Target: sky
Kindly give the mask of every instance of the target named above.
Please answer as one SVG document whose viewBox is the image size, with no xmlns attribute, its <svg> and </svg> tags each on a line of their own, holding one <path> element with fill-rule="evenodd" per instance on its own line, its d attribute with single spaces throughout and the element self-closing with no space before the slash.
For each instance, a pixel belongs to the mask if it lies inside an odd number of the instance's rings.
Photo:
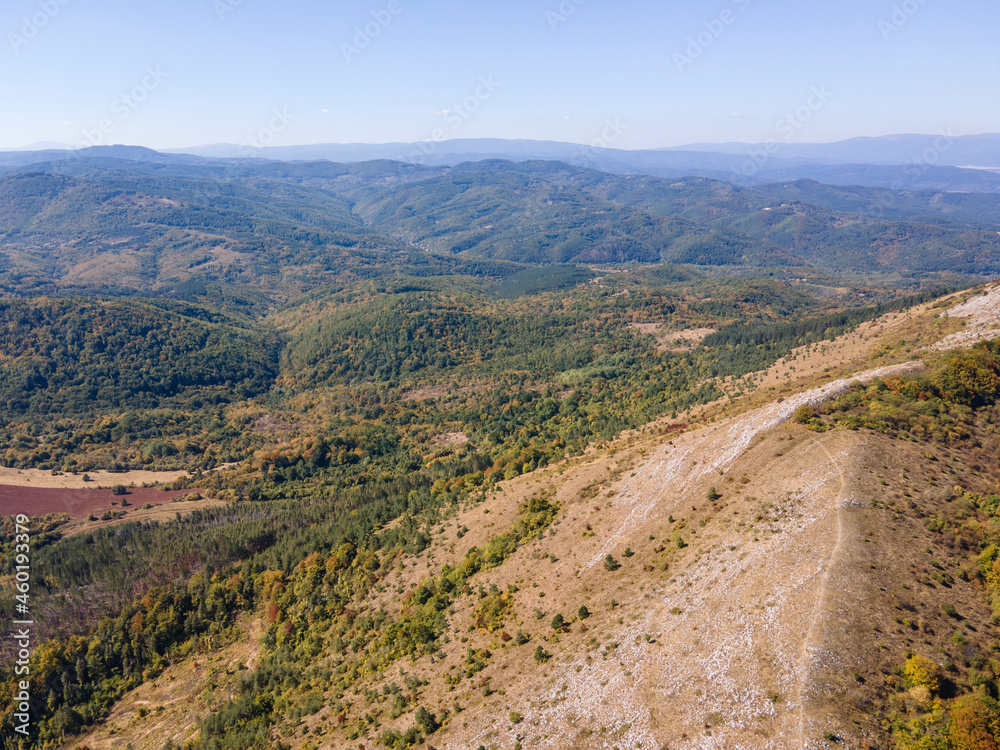
<svg viewBox="0 0 1000 750">
<path fill-rule="evenodd" d="M 0 20 L 0 149 L 50 142 L 79 146 L 121 143 L 164 149 L 220 143 L 263 145 L 408 142 L 447 138 L 515 138 L 563 141 L 629 149 L 668 147 L 697 142 L 758 141 L 776 137 L 797 142 L 828 142 L 859 136 L 947 131 L 961 135 L 1000 131 L 1000 47 L 994 38 L 1000 25 L 1000 3 L 991 0 L 516 0 L 180 0 L 4 0 Z"/>
</svg>

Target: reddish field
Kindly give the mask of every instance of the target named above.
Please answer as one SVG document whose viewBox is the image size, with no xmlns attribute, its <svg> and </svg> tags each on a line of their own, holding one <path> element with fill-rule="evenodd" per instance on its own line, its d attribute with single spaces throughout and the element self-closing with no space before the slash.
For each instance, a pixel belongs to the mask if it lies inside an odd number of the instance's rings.
<svg viewBox="0 0 1000 750">
<path fill-rule="evenodd" d="M 122 498 L 114 495 L 111 489 L 73 489 L 29 487 L 0 485 L 0 515 L 9 516 L 20 514 L 36 516 L 52 513 L 65 513 L 74 518 L 85 518 L 90 514 L 101 515 L 105 510 L 119 509 Z M 192 490 L 164 491 L 153 488 L 130 488 L 125 496 L 131 506 L 140 507 L 145 504 L 159 505 L 188 494 Z"/>
</svg>

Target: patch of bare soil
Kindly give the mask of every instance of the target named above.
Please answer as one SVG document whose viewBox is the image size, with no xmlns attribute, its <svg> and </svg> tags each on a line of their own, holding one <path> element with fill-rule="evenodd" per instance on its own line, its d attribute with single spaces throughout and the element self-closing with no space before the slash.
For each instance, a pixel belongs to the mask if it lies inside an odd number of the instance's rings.
<svg viewBox="0 0 1000 750">
<path fill-rule="evenodd" d="M 431 442 L 436 445 L 446 445 L 451 446 L 468 444 L 466 443 L 471 442 L 466 434 L 459 432 L 452 432 L 438 435 L 432 438 Z"/>
<path fill-rule="evenodd" d="M 254 429 L 258 432 L 266 434 L 274 434 L 292 431 L 295 428 L 291 424 L 270 414 L 266 414 L 259 417 L 255 422 Z"/>
<path fill-rule="evenodd" d="M 707 327 L 657 334 L 663 323 L 634 323 L 628 326 L 645 334 L 653 334 L 656 338 L 658 351 L 664 351 L 681 352 L 693 350 L 708 336 L 716 332 L 716 329 Z"/>
</svg>

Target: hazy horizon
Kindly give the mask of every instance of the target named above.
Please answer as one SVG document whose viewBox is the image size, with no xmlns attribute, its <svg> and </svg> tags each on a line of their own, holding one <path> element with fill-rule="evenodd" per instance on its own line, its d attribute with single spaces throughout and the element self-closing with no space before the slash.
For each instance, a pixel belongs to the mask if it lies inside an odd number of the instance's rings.
<svg viewBox="0 0 1000 750">
<path fill-rule="evenodd" d="M 878 3 L 848 0 L 836 6 L 804 7 L 789 0 L 699 0 L 677 8 L 643 0 L 611 4 L 590 0 L 515 0 L 500 7 L 471 7 L 441 0 L 411 7 L 407 0 L 349 0 L 334 7 L 311 0 L 280 8 L 236 0 L 180 0 L 168 8 L 108 0 L 98 8 L 71 0 L 14 0 L 0 16 L 4 37 L 0 94 L 8 104 L 0 116 L 0 149 L 50 142 L 71 146 L 131 143 L 166 151 L 222 143 L 266 145 L 365 144 L 487 138 L 559 141 L 632 150 L 671 148 L 692 143 L 761 142 L 773 137 L 788 143 L 824 143 L 902 133 L 995 133 L 999 105 L 982 91 L 981 76 L 1000 62 L 991 31 L 1000 19 L 1000 7 L 978 0 L 956 9 L 919 0 Z"/>
<path fill-rule="evenodd" d="M 99 145 L 110 147 L 145 148 L 163 153 L 180 152 L 218 146 L 235 146 L 240 145 L 232 142 L 200 143 L 178 146 L 167 146 L 156 148 L 143 143 L 120 143 L 114 142 Z M 856 140 L 874 140 L 901 137 L 937 137 L 940 133 L 899 132 L 876 135 L 858 135 L 832 141 L 809 141 L 797 142 L 798 146 L 821 146 Z M 288 143 L 274 144 L 275 147 L 290 148 L 328 146 L 378 146 L 396 143 L 418 143 L 430 141 L 362 141 L 342 142 L 328 141 L 330 142 Z M 524 138 L 493 136 L 484 136 L 476 138 L 461 138 L 443 139 L 441 143 L 471 141 L 547 142 L 578 146 L 589 146 L 590 144 L 565 140 Z M 703 141 L 641 148 L 629 148 L 617 145 L 607 146 L 610 150 L 635 151 L 677 149 L 684 146 L 713 145 L 723 146 L 734 144 L 756 145 L 757 142 L 745 141 Z M 0 151 L 12 152 L 21 151 L 68 150 L 78 150 L 92 147 L 87 144 L 76 146 L 66 143 L 38 142 L 16 147 L 0 147 Z M 1000 136 L 1000 133 L 985 132 L 964 134 L 958 137 L 978 138 L 996 136 Z"/>
</svg>

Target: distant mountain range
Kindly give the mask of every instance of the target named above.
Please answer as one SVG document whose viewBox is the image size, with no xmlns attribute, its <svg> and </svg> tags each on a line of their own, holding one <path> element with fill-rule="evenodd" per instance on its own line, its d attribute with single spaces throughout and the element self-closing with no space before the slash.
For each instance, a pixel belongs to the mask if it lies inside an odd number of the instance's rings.
<svg viewBox="0 0 1000 750">
<path fill-rule="evenodd" d="M 665 179 L 641 174 L 615 174 L 549 160 L 485 160 L 450 166 L 426 166 L 386 160 L 351 163 L 223 159 L 186 154 L 166 154 L 136 147 L 98 147 L 78 152 L 0 153 L 0 291 L 41 293 L 148 291 L 179 294 L 208 283 L 254 287 L 282 298 L 321 285 L 372 276 L 458 274 L 503 277 L 529 266 L 569 263 L 675 263 L 710 267 L 813 268 L 835 273 L 1000 274 L 1000 195 L 834 186 L 807 179 L 746 186 L 696 176 Z"/>
<path fill-rule="evenodd" d="M 626 150 L 548 141 L 482 139 L 461 139 L 433 143 L 329 144 L 252 149 L 225 143 L 171 152 L 218 158 L 258 157 L 286 161 L 327 160 L 346 163 L 383 159 L 451 167 L 462 162 L 501 159 L 516 161 L 553 160 L 618 174 L 643 174 L 667 178 L 699 176 L 741 184 L 759 184 L 810 178 L 833 185 L 857 185 L 895 189 L 988 192 L 1000 192 L 1000 135 L 956 136 L 945 134 L 889 136 L 882 138 L 861 138 L 829 144 L 759 143 L 698 144 L 658 150 Z"/>
<path fill-rule="evenodd" d="M 786 143 L 780 145 L 780 158 L 839 164 L 903 165 L 917 163 L 931 166 L 974 167 L 1000 170 L 1000 134 L 989 134 L 962 136 L 944 131 L 931 135 L 906 134 L 877 137 L 865 137 L 825 144 L 808 144 Z M 693 144 L 667 150 L 689 152 L 693 151 L 725 154 L 744 155 L 756 150 L 764 144 L 735 143 L 718 144 Z"/>
<path fill-rule="evenodd" d="M 232 144 L 217 144 L 163 152 L 179 157 L 225 160 L 255 158 L 283 161 L 330 161 L 341 163 L 388 160 L 433 166 L 454 166 L 461 163 L 497 159 L 516 161 L 557 161 L 616 174 L 648 175 L 666 178 L 697 176 L 747 185 L 810 179 L 833 185 L 854 185 L 895 189 L 961 192 L 1000 192 L 1000 135 L 960 136 L 944 133 L 935 135 L 904 135 L 854 139 L 830 144 L 761 143 L 694 144 L 670 149 L 640 150 L 597 148 L 553 141 L 482 139 L 460 139 L 438 142 L 370 144 L 326 144 L 254 148 Z M 93 148 L 79 151 L 48 149 L 40 151 L 0 152 L 0 165 L 21 166 L 37 161 L 55 161 L 91 155 Z M 151 161 L 165 156 L 134 147 L 119 147 L 132 149 L 133 158 Z"/>
</svg>

